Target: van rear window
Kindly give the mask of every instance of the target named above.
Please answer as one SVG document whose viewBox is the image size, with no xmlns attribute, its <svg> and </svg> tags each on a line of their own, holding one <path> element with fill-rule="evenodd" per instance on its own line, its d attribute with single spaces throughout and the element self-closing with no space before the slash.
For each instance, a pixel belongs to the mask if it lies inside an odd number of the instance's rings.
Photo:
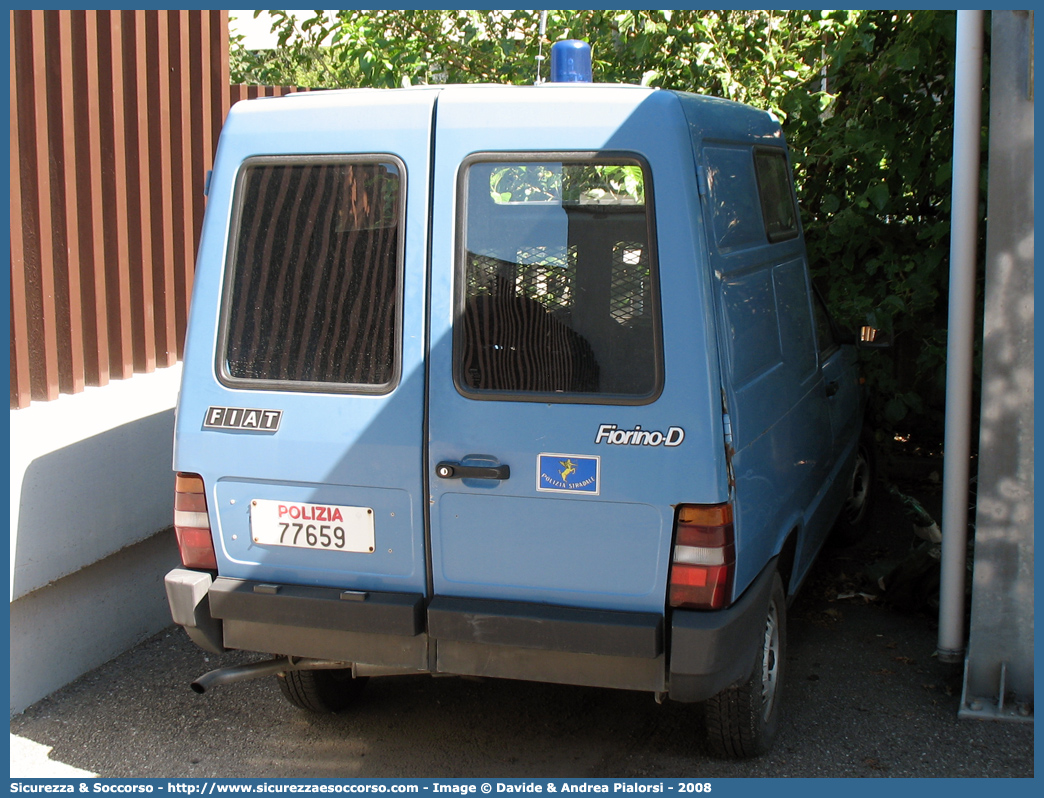
<svg viewBox="0 0 1044 798">
<path fill-rule="evenodd" d="M 543 156 L 474 156 L 466 161 L 460 185 L 463 214 L 458 255 L 460 280 L 454 344 L 457 387 L 475 398 L 636 404 L 654 400 L 662 385 L 657 276 L 649 170 L 638 158 L 578 154 Z"/>
<path fill-rule="evenodd" d="M 220 374 L 227 384 L 244 387 L 254 384 L 300 390 L 389 392 L 397 379 L 404 170 L 400 162 L 389 156 L 338 158 L 255 158 L 242 167 L 237 184 L 230 253 Z"/>
</svg>

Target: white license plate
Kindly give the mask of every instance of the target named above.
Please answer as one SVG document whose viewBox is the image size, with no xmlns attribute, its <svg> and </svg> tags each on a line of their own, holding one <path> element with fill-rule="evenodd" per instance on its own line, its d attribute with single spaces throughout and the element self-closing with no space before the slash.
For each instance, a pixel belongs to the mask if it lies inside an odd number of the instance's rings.
<svg viewBox="0 0 1044 798">
<path fill-rule="evenodd" d="M 372 553 L 375 547 L 374 514 L 372 508 L 304 503 L 273 500 L 252 500 L 250 516 L 251 530 L 253 542 L 262 545 L 283 546 L 347 552 Z"/>
</svg>

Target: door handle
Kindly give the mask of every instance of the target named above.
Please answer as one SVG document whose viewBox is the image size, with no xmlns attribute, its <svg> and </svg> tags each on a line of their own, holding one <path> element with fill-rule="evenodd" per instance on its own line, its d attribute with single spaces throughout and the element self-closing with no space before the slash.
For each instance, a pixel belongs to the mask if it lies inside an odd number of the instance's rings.
<svg viewBox="0 0 1044 798">
<path fill-rule="evenodd" d="M 456 479 L 460 478 L 479 479 L 506 480 L 510 478 L 510 469 L 508 465 L 490 466 L 465 466 L 455 462 L 443 461 L 436 464 L 435 474 L 442 479 Z"/>
<path fill-rule="evenodd" d="M 831 397 L 837 394 L 840 388 L 840 380 L 833 380 L 835 381 L 828 382 L 825 389 L 827 397 Z"/>
</svg>

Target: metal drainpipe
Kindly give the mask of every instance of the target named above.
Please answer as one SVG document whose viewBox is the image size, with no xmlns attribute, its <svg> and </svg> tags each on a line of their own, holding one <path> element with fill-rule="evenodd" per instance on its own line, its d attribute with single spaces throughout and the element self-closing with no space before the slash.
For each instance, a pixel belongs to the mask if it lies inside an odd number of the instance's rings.
<svg viewBox="0 0 1044 798">
<path fill-rule="evenodd" d="M 967 528 L 969 489 L 974 312 L 980 153 L 983 40 L 984 11 L 958 11 L 957 21 L 950 272 L 945 424 L 942 544 L 938 655 L 941 662 L 958 663 L 963 662 L 965 645 L 964 629 Z"/>
</svg>

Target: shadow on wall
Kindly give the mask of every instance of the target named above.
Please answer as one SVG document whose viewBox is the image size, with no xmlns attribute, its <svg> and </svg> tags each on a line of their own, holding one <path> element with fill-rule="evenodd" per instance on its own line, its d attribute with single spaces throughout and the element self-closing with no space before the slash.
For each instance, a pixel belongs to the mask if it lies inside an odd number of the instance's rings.
<svg viewBox="0 0 1044 798">
<path fill-rule="evenodd" d="M 124 548 L 117 553 L 10 604 L 10 713 L 13 715 L 172 624 L 164 588 L 164 575 L 179 562 L 173 531 L 165 530 L 144 541 Z M 127 685 L 113 685 L 114 690 Z"/>
<path fill-rule="evenodd" d="M 12 508 L 11 575 L 11 597 L 12 601 L 170 527 L 173 519 L 174 476 L 171 467 L 174 410 L 169 408 L 40 455 L 25 465 L 17 507 Z M 12 483 L 18 478 L 17 466 L 12 456 Z"/>
</svg>

